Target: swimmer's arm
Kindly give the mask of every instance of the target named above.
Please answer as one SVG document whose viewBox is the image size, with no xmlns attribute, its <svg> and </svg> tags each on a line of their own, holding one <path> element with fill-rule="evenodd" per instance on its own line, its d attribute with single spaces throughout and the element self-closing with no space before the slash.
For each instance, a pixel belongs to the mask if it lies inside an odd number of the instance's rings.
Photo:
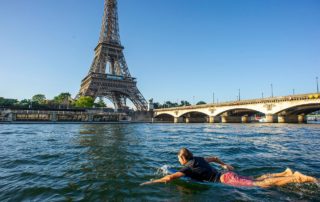
<svg viewBox="0 0 320 202">
<path fill-rule="evenodd" d="M 222 161 L 217 157 L 208 157 L 204 159 L 209 163 L 213 162 L 218 164 L 225 169 L 230 170 L 234 170 L 234 168 L 230 165 L 227 164 Z"/>
<path fill-rule="evenodd" d="M 177 172 L 175 173 L 170 175 L 164 176 L 165 177 L 159 179 L 153 180 L 146 182 L 140 184 L 140 186 L 153 184 L 160 183 L 166 183 L 178 178 L 183 177 L 185 174 L 181 172 Z"/>
</svg>

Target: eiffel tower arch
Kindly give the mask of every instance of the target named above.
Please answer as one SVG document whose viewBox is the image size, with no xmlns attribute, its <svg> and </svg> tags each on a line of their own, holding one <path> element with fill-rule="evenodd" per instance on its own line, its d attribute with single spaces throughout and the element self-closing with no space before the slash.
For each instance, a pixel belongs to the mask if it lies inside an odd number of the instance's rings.
<svg viewBox="0 0 320 202">
<path fill-rule="evenodd" d="M 88 74 L 82 81 L 80 91 L 78 96 L 90 96 L 94 98 L 101 97 L 105 97 L 113 102 L 115 109 L 123 109 L 126 105 L 126 99 L 130 99 L 137 109 L 141 111 L 147 111 L 148 105 L 145 99 L 138 89 L 136 78 L 132 77 L 129 71 L 123 52 L 124 47 L 121 44 L 120 40 L 118 19 L 117 4 L 117 0 L 104 0 L 104 12 L 99 40 L 98 44 L 94 50 L 95 54 L 93 61 Z"/>
</svg>

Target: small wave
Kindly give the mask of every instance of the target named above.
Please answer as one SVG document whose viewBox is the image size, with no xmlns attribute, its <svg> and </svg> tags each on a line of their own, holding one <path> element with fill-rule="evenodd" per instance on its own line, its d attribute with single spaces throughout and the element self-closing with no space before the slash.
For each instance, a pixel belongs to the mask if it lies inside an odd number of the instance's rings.
<svg viewBox="0 0 320 202">
<path fill-rule="evenodd" d="M 4 132 L 0 132 L 0 135 L 7 135 L 16 134 L 16 132 L 12 131 L 14 132 L 8 131 L 2 131 Z"/>
<path fill-rule="evenodd" d="M 169 174 L 169 168 L 172 166 L 167 165 L 163 165 L 163 166 L 157 169 L 156 174 L 159 175 L 165 175 Z"/>
<path fill-rule="evenodd" d="M 284 192 L 293 194 L 298 195 L 299 195 L 300 198 L 314 198 L 320 191 L 320 184 L 318 183 L 311 183 L 295 184 L 293 183 L 286 186 L 280 187 L 279 186 L 279 190 Z"/>
<path fill-rule="evenodd" d="M 63 155 L 56 153 L 58 154 L 48 154 L 44 153 L 46 154 L 40 154 L 33 157 L 36 159 L 42 160 L 51 159 L 57 159 Z"/>
<path fill-rule="evenodd" d="M 5 168 L 15 168 L 22 165 L 34 165 L 38 163 L 36 160 L 28 159 L 14 159 L 7 162 L 7 163 L 2 166 Z"/>
<path fill-rule="evenodd" d="M 58 140 L 54 139 L 50 138 L 52 139 L 47 139 L 46 141 L 50 142 L 54 142 Z"/>
</svg>

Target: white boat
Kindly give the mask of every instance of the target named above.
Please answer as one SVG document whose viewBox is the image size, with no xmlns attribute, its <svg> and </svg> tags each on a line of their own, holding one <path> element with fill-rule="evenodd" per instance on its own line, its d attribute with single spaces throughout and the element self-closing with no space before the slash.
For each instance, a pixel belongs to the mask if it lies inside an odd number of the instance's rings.
<svg viewBox="0 0 320 202">
<path fill-rule="evenodd" d="M 260 123 L 264 123 L 267 122 L 266 118 L 265 117 L 260 119 L 259 120 Z"/>
</svg>

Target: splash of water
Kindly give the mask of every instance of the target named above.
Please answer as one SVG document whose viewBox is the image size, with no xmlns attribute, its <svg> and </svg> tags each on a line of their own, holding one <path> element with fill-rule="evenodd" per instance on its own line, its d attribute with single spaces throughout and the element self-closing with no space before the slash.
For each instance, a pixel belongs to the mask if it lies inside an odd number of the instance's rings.
<svg viewBox="0 0 320 202">
<path fill-rule="evenodd" d="M 168 165 L 165 165 L 161 166 L 161 167 L 157 169 L 156 175 L 168 175 L 169 173 L 169 168 L 172 166 Z"/>
</svg>

